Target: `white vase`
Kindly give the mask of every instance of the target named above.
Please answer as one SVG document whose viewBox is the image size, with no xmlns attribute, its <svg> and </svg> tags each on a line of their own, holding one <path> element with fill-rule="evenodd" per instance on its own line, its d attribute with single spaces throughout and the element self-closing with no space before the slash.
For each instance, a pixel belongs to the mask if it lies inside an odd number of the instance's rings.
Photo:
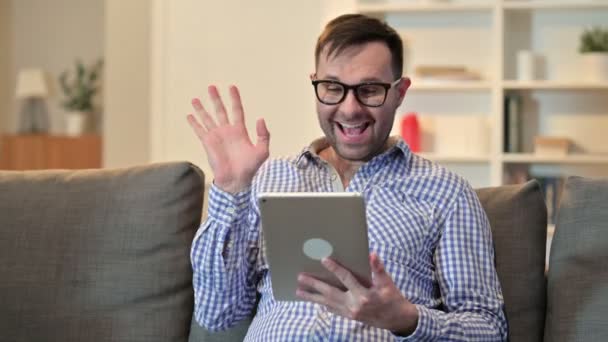
<svg viewBox="0 0 608 342">
<path fill-rule="evenodd" d="M 535 68 L 536 64 L 536 60 L 535 56 L 533 52 L 529 50 L 521 50 L 517 52 L 517 80 L 522 81 L 531 81 L 536 79 L 536 73 Z"/>
<path fill-rule="evenodd" d="M 83 112 L 79 111 L 74 111 L 66 113 L 66 135 L 71 136 L 79 136 L 84 134 L 87 130 L 88 124 L 88 120 L 90 113 Z"/>
<path fill-rule="evenodd" d="M 583 68 L 582 67 L 584 81 L 591 82 L 608 82 L 608 53 L 603 53 L 595 52 L 593 53 L 586 53 L 582 54 Z"/>
</svg>

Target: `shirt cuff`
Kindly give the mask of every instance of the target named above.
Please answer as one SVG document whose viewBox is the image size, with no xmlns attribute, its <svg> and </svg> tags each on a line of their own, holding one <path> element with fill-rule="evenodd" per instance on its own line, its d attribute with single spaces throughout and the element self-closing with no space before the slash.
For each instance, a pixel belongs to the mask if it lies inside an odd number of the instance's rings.
<svg viewBox="0 0 608 342">
<path fill-rule="evenodd" d="M 224 191 L 214 184 L 212 184 L 209 191 L 208 210 L 208 217 L 216 221 L 221 224 L 229 225 L 235 223 L 240 218 L 247 214 L 251 192 L 251 187 L 241 192 L 234 194 Z"/>
<path fill-rule="evenodd" d="M 411 335 L 404 337 L 396 336 L 396 341 L 434 341 L 438 339 L 441 333 L 441 324 L 439 320 L 440 318 L 435 316 L 432 310 L 421 305 L 416 305 L 418 313 L 418 322 L 417 326 L 415 330 Z"/>
</svg>

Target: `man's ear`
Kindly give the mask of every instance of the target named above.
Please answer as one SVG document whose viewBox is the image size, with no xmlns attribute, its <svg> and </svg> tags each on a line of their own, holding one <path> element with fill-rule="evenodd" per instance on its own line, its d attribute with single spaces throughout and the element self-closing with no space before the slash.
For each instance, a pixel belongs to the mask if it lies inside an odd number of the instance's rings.
<svg viewBox="0 0 608 342">
<path fill-rule="evenodd" d="M 398 88 L 397 89 L 399 93 L 399 104 L 400 106 L 405 96 L 407 91 L 411 85 L 411 80 L 407 77 L 403 77 L 401 82 L 398 84 Z"/>
<path fill-rule="evenodd" d="M 316 74 L 317 73 L 313 72 L 309 74 L 309 77 L 311 81 L 316 79 Z"/>
<path fill-rule="evenodd" d="M 404 97 L 407 91 L 411 85 L 411 81 L 410 78 L 406 77 L 403 77 L 398 87 L 399 91 L 400 97 Z"/>
</svg>

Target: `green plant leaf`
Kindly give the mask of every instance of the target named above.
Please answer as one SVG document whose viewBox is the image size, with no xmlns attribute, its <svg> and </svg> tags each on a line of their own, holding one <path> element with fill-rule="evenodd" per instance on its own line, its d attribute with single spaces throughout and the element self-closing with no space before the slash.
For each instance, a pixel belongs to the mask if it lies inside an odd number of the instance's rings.
<svg viewBox="0 0 608 342">
<path fill-rule="evenodd" d="M 596 26 L 585 29 L 581 35 L 580 40 L 579 52 L 583 53 L 600 52 L 608 53 L 608 28 L 604 28 L 600 26 Z"/>
<path fill-rule="evenodd" d="M 66 70 L 61 73 L 59 77 L 59 82 L 66 99 L 62 102 L 62 106 L 68 110 L 75 110 L 79 111 L 90 112 L 94 110 L 93 99 L 94 95 L 98 92 L 99 84 L 99 75 L 103 64 L 101 60 L 89 66 L 85 65 L 82 61 L 77 59 L 74 64 L 74 70 Z M 73 72 L 74 77 L 71 77 Z"/>
</svg>

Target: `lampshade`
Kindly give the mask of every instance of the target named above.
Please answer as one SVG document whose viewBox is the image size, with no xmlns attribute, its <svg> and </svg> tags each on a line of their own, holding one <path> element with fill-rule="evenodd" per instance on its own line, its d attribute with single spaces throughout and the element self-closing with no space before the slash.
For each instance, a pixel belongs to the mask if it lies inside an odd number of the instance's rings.
<svg viewBox="0 0 608 342">
<path fill-rule="evenodd" d="M 36 97 L 41 98 L 48 96 L 48 89 L 45 77 L 44 71 L 40 69 L 23 69 L 19 71 L 17 81 L 16 94 L 16 98 L 20 99 Z"/>
</svg>

